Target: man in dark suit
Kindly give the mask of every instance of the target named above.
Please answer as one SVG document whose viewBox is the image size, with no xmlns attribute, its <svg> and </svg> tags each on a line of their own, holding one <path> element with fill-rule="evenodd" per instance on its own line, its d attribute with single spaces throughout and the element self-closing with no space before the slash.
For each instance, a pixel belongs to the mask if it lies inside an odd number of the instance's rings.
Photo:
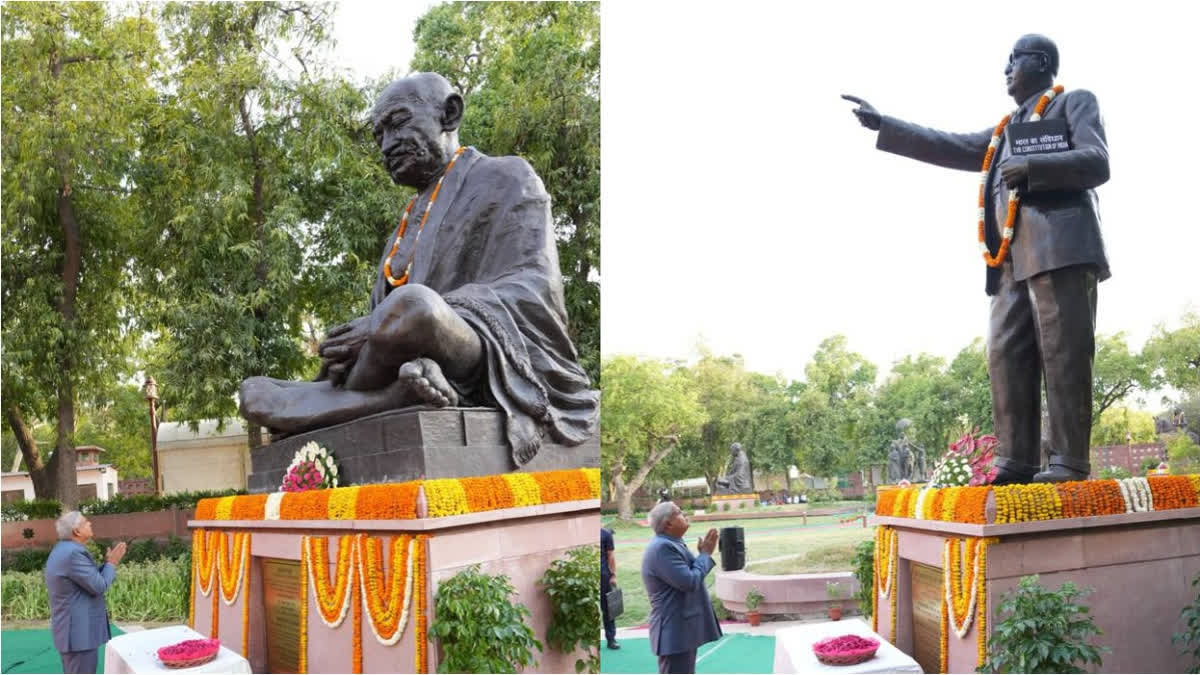
<svg viewBox="0 0 1200 675">
<path fill-rule="evenodd" d="M 1109 168 L 1105 134 L 1095 95 L 1079 88 L 1051 98 L 1040 119 L 1065 121 L 1068 148 L 1036 154 L 1012 154 L 1010 125 L 1029 121 L 1041 97 L 1053 87 L 1060 62 L 1056 45 L 1043 35 L 1025 35 L 1016 42 L 1005 70 L 1008 92 L 1019 106 L 999 142 L 983 184 L 984 204 L 981 213 L 989 256 L 998 258 L 1012 190 L 1020 197 L 1008 254 L 1000 264 L 987 267 L 986 292 L 992 297 L 987 348 L 995 428 L 998 438 L 996 483 L 1051 482 L 1085 479 L 1090 471 L 1089 444 L 1092 410 L 1092 378 L 1097 283 L 1111 276 L 1101 236 L 1095 188 L 1108 180 Z M 879 131 L 876 148 L 949 168 L 980 172 L 995 128 L 972 134 L 946 133 L 885 116 L 861 99 L 845 96 L 860 105 L 854 112 L 865 127 Z M 1040 472 L 1041 383 L 1045 380 L 1051 451 L 1047 470 Z"/>
<path fill-rule="evenodd" d="M 688 519 L 674 502 L 663 502 L 653 508 L 647 517 L 656 534 L 645 551 L 642 563 L 642 575 L 651 606 L 649 635 L 652 650 L 658 657 L 659 673 L 694 673 L 698 645 L 719 639 L 722 635 L 703 579 L 716 566 L 711 556 L 718 542 L 718 531 L 712 528 L 698 543 L 699 555 L 693 556 L 682 539 L 689 527 Z"/>
<path fill-rule="evenodd" d="M 125 543 L 120 541 L 106 553 L 106 562 L 98 568 L 85 546 L 93 537 L 91 522 L 76 510 L 60 516 L 56 524 L 59 541 L 49 555 L 45 569 L 45 578 L 49 596 L 52 632 L 55 648 L 60 652 L 64 673 L 96 673 L 98 663 L 98 648 L 109 640 L 111 636 L 104 595 L 115 579 L 115 570 L 127 550 Z"/>
<path fill-rule="evenodd" d="M 607 594 L 612 590 L 616 576 L 615 549 L 613 534 L 610 530 L 601 527 L 601 605 L 604 630 L 608 648 L 613 650 L 620 649 L 616 636 L 615 620 L 610 613 L 607 601 Z"/>
</svg>

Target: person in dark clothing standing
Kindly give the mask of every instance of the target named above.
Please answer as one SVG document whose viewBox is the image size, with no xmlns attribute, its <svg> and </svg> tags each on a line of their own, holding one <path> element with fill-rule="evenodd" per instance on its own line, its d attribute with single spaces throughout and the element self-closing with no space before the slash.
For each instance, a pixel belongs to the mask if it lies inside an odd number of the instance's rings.
<svg viewBox="0 0 1200 675">
<path fill-rule="evenodd" d="M 601 527 L 601 606 L 605 635 L 608 648 L 615 650 L 620 648 L 619 644 L 616 639 L 616 630 L 615 621 L 610 615 L 607 600 L 607 594 L 612 590 L 616 567 L 614 549 L 614 541 L 612 532 Z"/>
</svg>

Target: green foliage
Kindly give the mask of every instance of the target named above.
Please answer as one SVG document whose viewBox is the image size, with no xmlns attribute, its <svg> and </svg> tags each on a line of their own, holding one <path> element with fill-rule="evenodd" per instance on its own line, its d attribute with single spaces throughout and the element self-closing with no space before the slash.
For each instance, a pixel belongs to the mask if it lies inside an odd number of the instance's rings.
<svg viewBox="0 0 1200 675">
<path fill-rule="evenodd" d="M 655 466 L 675 450 L 681 435 L 702 425 L 706 417 L 690 380 L 681 369 L 659 361 L 644 360 L 629 356 L 618 356 L 605 361 L 602 372 L 602 405 L 604 420 L 601 433 L 602 465 L 621 518 L 632 518 L 632 495 L 644 482 Z"/>
<path fill-rule="evenodd" d="M 224 489 L 173 493 L 159 497 L 155 495 L 129 495 L 117 494 L 107 500 L 94 499 L 79 503 L 78 510 L 86 516 L 159 511 L 173 508 L 184 509 L 193 509 L 199 500 L 206 498 L 246 494 L 245 490 Z M 56 518 L 61 514 L 61 504 L 56 500 L 33 500 L 16 502 L 2 505 L 3 522 L 37 519 Z"/>
<path fill-rule="evenodd" d="M 727 620 L 732 618 L 732 615 L 715 594 L 710 594 L 710 601 L 715 615 L 718 620 Z"/>
<path fill-rule="evenodd" d="M 1181 475 L 1200 472 L 1200 446 L 1186 434 L 1180 433 L 1168 442 L 1166 448 L 1170 470 L 1173 475 Z"/>
<path fill-rule="evenodd" d="M 601 631 L 599 567 L 596 562 L 600 554 L 598 546 L 585 546 L 569 550 L 566 557 L 553 561 L 538 583 L 544 586 L 553 607 L 553 614 L 546 636 L 547 644 L 565 653 L 573 652 L 577 646 L 586 652 L 586 658 L 576 660 L 576 672 L 600 673 L 600 639 Z"/>
<path fill-rule="evenodd" d="M 599 4 L 591 2 L 521 3 L 462 2 L 436 5 L 418 20 L 414 33 L 416 49 L 410 68 L 415 71 L 433 71 L 444 75 L 464 95 L 465 109 L 460 131 L 462 141 L 492 155 L 518 155 L 528 160 L 542 179 L 552 199 L 552 207 L 571 336 L 579 352 L 580 361 L 594 383 L 600 380 L 600 37 Z"/>
<path fill-rule="evenodd" d="M 1150 413 L 1117 406 L 1109 408 L 1093 421 L 1091 440 L 1091 446 L 1122 445 L 1128 443 L 1145 443 L 1157 440 L 1153 417 Z M 1127 442 L 1127 434 L 1131 435 Z"/>
<path fill-rule="evenodd" d="M 858 588 L 855 597 L 861 612 L 866 616 L 874 616 L 874 558 L 875 544 L 873 540 L 861 542 L 855 547 L 853 561 L 853 573 L 858 583 Z"/>
<path fill-rule="evenodd" d="M 1184 314 L 1180 319 L 1179 327 L 1174 330 L 1167 330 L 1165 325 L 1158 325 L 1144 347 L 1143 352 L 1155 379 L 1154 385 L 1166 384 L 1190 396 L 1200 396 L 1200 312 L 1192 311 Z M 1189 417 L 1190 420 L 1200 420 L 1200 417 Z"/>
<path fill-rule="evenodd" d="M 514 591 L 507 576 L 482 574 L 477 564 L 440 583 L 435 598 L 435 621 L 429 626 L 429 637 L 439 640 L 446 658 L 439 663 L 438 671 L 453 673 L 511 673 L 535 663 L 532 650 L 542 651 L 542 646 L 527 623 L 530 613 L 527 607 L 509 600 Z"/>
<path fill-rule="evenodd" d="M 113 621 L 148 621 L 177 622 L 185 620 L 187 615 L 187 591 L 191 561 L 164 559 L 153 562 L 141 563 L 123 563 L 118 566 L 116 579 L 106 594 L 106 603 Z M 4 620 L 48 620 L 50 616 L 48 596 L 43 572 L 13 572 L 6 569 L 2 576 L 2 605 Z"/>
<path fill-rule="evenodd" d="M 3 551 L 3 571 L 8 572 L 29 573 L 43 570 L 51 549 L 18 549 Z"/>
<path fill-rule="evenodd" d="M 1155 469 L 1160 464 L 1160 460 L 1152 457 L 1143 458 L 1140 468 L 1142 474 Z"/>
<path fill-rule="evenodd" d="M 824 488 L 807 491 L 806 494 L 810 503 L 823 502 L 839 501 L 843 499 L 840 491 L 835 488 Z"/>
<path fill-rule="evenodd" d="M 1131 353 L 1126 343 L 1124 333 L 1120 332 L 1110 336 L 1096 335 L 1096 349 L 1093 368 L 1093 436 L 1105 412 L 1122 401 L 1138 387 L 1145 389 L 1151 388 L 1151 367 L 1145 354 Z M 1151 419 L 1151 433 L 1153 428 Z M 1092 445 L 1099 445 L 1093 441 Z M 1123 436 L 1120 442 L 1124 442 Z"/>
<path fill-rule="evenodd" d="M 1090 615 L 1090 609 L 1076 600 L 1091 591 L 1078 589 L 1073 583 L 1067 582 L 1057 591 L 1049 591 L 1038 584 L 1038 577 L 1034 575 L 1021 578 L 1018 589 L 1004 594 L 999 609 L 1000 619 L 995 625 L 988 645 L 987 658 L 979 673 L 1082 673 L 1085 665 L 1102 666 L 1101 654 L 1109 649 L 1088 644 L 1089 638 L 1102 634 Z"/>
<path fill-rule="evenodd" d="M 61 505 L 57 499 L 36 499 L 35 500 L 7 503 L 0 507 L 0 513 L 4 522 L 12 522 L 39 519 L 58 518 L 61 514 Z"/>
<path fill-rule="evenodd" d="M 745 603 L 747 610 L 752 612 L 757 610 L 765 598 L 764 594 L 755 586 L 752 586 L 745 596 Z"/>
<path fill-rule="evenodd" d="M 1181 654 L 1190 655 L 1194 663 L 1188 672 L 1193 673 L 1200 673 L 1200 595 L 1197 595 L 1196 599 L 1181 610 L 1180 619 L 1186 624 L 1182 632 L 1172 635 L 1172 644 L 1182 645 Z M 1200 573 L 1192 581 L 1192 587 L 1200 587 Z"/>
<path fill-rule="evenodd" d="M 831 600 L 834 606 L 840 606 L 840 601 L 846 597 L 847 593 L 840 582 L 826 582 L 826 589 L 828 598 Z"/>
<path fill-rule="evenodd" d="M 1103 467 L 1097 477 L 1102 480 L 1115 479 L 1119 480 L 1132 477 L 1132 474 L 1128 470 L 1123 467 L 1115 466 Z"/>
</svg>

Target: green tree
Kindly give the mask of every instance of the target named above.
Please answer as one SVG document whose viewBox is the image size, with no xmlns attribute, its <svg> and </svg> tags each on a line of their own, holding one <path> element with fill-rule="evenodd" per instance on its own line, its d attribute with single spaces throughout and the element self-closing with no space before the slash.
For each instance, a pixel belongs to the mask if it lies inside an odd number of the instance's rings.
<svg viewBox="0 0 1200 675">
<path fill-rule="evenodd" d="M 1110 336 L 1096 336 L 1096 351 L 1093 370 L 1093 410 L 1092 423 L 1095 428 L 1104 412 L 1122 401 L 1137 388 L 1151 388 L 1150 381 L 1151 370 L 1143 354 L 1132 353 L 1126 343 L 1124 333 L 1120 332 Z"/>
<path fill-rule="evenodd" d="M 992 433 L 994 427 L 989 374 L 988 376 L 986 348 L 982 338 L 976 338 L 971 344 L 963 348 L 951 362 L 948 372 L 953 385 L 951 397 L 953 410 L 958 414 L 961 425 L 958 430 L 962 432 L 979 430 L 983 433 Z"/>
<path fill-rule="evenodd" d="M 700 360 L 687 371 L 707 420 L 701 425 L 689 431 L 685 454 L 693 471 L 692 476 L 703 474 L 712 490 L 716 490 L 716 480 L 724 475 L 730 459 L 729 449 L 732 443 L 741 442 L 747 449 L 753 468 L 758 455 L 757 449 L 748 445 L 761 391 L 753 384 L 749 373 L 745 370 L 742 357 L 736 354 L 728 357 L 715 356 L 702 347 Z"/>
<path fill-rule="evenodd" d="M 419 19 L 414 32 L 416 49 L 411 69 L 441 73 L 464 95 L 466 107 L 460 133 L 464 141 L 491 155 L 519 155 L 528 160 L 545 183 L 551 198 L 571 336 L 579 352 L 580 361 L 594 383 L 600 380 L 600 29 L 599 2 L 500 3 L 466 2 L 437 5 Z"/>
<path fill-rule="evenodd" d="M 860 469 L 862 460 L 880 451 L 873 449 L 872 434 L 878 415 L 873 408 L 876 366 L 857 353 L 848 350 L 846 336 L 836 335 L 824 340 L 805 369 L 807 386 L 801 392 L 798 401 L 798 457 L 800 468 L 815 475 L 830 475 L 837 472 Z"/>
<path fill-rule="evenodd" d="M 1184 314 L 1181 318 L 1179 329 L 1168 331 L 1163 324 L 1158 325 L 1143 350 L 1157 380 L 1156 384 L 1165 384 L 1189 395 L 1200 395 L 1200 312 L 1193 311 Z"/>
<path fill-rule="evenodd" d="M 157 301 L 144 326 L 159 336 L 150 362 L 164 397 L 181 420 L 233 417 L 237 408 L 234 396 L 246 376 L 267 375 L 287 379 L 314 373 L 316 356 L 305 349 L 305 338 L 314 338 L 313 316 L 348 318 L 353 309 L 365 308 L 369 274 L 364 274 L 395 211 L 383 205 L 389 182 L 369 160 L 362 130 L 367 95 L 325 74 L 331 4 L 264 2 L 259 3 L 171 3 L 164 8 L 173 65 L 162 104 L 151 118 L 141 196 L 157 243 L 145 253 L 145 294 Z M 260 429 L 250 426 L 250 447 L 261 445 Z M 373 252 L 366 249 L 367 230 L 373 230 Z M 340 204 L 356 200 L 357 207 L 339 208 Z M 342 256 L 342 264 L 324 264 Z"/>
<path fill-rule="evenodd" d="M 142 216 L 128 197 L 134 186 L 131 169 L 138 160 L 144 119 L 153 114 L 155 99 L 150 80 L 158 65 L 159 46 L 152 6 L 135 7 L 127 14 L 103 3 L 6 3 L 0 13 L 3 37 L 3 230 L 3 403 L 5 416 L 31 473 L 38 498 L 57 498 L 69 509 L 77 504 L 75 467 L 76 409 L 80 398 L 111 386 L 128 367 L 133 345 L 131 324 L 139 299 L 130 284 L 136 272 L 129 263 L 135 252 L 149 245 L 140 238 Z M 54 452 L 44 461 L 31 429 L 38 419 L 55 421 Z"/>
<path fill-rule="evenodd" d="M 683 434 L 704 424 L 706 416 L 688 377 L 677 368 L 660 361 L 644 360 L 622 355 L 606 359 L 602 369 L 602 406 L 604 418 L 601 434 L 602 469 L 609 483 L 610 494 L 618 505 L 618 517 L 624 519 L 633 518 L 632 496 L 655 467 L 677 447 Z"/>
<path fill-rule="evenodd" d="M 1104 411 L 1094 423 L 1091 436 L 1091 446 L 1122 445 L 1128 443 L 1148 443 L 1157 440 L 1153 415 L 1144 411 L 1132 410 L 1126 407 L 1114 407 Z"/>
<path fill-rule="evenodd" d="M 896 422 L 904 417 L 914 423 L 907 433 L 910 438 L 927 450 L 927 462 L 933 463 L 949 442 L 952 434 L 958 430 L 960 411 L 954 407 L 958 387 L 946 370 L 946 365 L 943 359 L 927 354 L 920 354 L 915 357 L 908 356 L 894 365 L 887 379 L 877 392 L 875 405 L 882 415 L 884 424 L 890 424 L 894 439 Z"/>
</svg>

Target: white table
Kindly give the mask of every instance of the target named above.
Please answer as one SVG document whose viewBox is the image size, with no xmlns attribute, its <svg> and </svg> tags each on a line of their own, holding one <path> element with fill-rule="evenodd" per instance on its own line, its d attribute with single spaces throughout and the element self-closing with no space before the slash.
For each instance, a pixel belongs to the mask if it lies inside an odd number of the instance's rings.
<svg viewBox="0 0 1200 675">
<path fill-rule="evenodd" d="M 157 649 L 190 639 L 203 639 L 207 637 L 184 625 L 128 633 L 114 638 L 107 643 L 105 649 L 105 673 L 171 673 L 182 674 L 205 673 L 252 673 L 250 665 L 242 656 L 222 645 L 216 658 L 202 665 L 190 668 L 167 668 L 157 657 Z"/>
<path fill-rule="evenodd" d="M 839 621 L 800 625 L 779 630 L 775 633 L 774 673 L 923 673 L 918 663 L 874 632 L 864 620 L 856 618 Z M 812 645 L 821 640 L 846 634 L 852 634 L 879 640 L 880 646 L 873 658 L 863 663 L 850 666 L 831 666 L 819 662 L 812 650 Z"/>
</svg>

